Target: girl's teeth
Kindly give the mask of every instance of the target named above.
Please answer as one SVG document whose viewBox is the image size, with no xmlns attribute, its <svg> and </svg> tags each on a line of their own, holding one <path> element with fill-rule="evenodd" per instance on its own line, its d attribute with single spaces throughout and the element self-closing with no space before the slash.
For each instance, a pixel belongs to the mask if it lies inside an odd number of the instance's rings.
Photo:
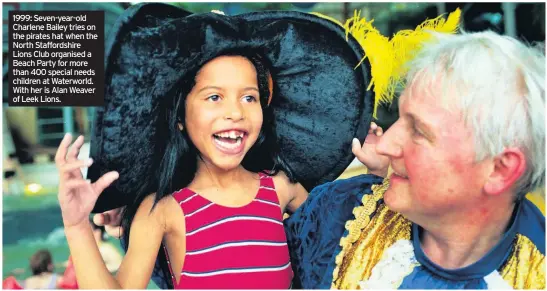
<svg viewBox="0 0 547 291">
<path fill-rule="evenodd" d="M 217 134 L 216 135 L 223 138 L 230 138 L 232 139 L 241 138 L 243 137 L 243 133 L 242 133 L 235 131 L 231 131 L 227 132 L 224 132 Z"/>
<path fill-rule="evenodd" d="M 217 143 L 218 143 L 224 147 L 229 149 L 233 149 L 239 147 L 241 145 L 242 139 L 240 139 L 238 138 L 235 143 L 228 143 L 221 140 L 215 139 Z"/>
</svg>

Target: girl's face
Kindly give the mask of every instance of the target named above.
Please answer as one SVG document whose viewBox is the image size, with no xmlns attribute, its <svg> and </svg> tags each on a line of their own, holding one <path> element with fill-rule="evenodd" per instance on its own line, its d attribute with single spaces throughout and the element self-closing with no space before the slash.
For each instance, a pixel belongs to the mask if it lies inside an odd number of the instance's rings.
<svg viewBox="0 0 547 291">
<path fill-rule="evenodd" d="M 239 166 L 247 152 L 257 140 L 263 121 L 263 116 L 260 102 L 256 71 L 252 63 L 246 58 L 239 56 L 222 56 L 214 59 L 203 66 L 196 76 L 195 85 L 186 99 L 185 128 L 192 142 L 198 150 L 204 162 L 208 165 L 225 170 L 230 170 Z"/>
</svg>

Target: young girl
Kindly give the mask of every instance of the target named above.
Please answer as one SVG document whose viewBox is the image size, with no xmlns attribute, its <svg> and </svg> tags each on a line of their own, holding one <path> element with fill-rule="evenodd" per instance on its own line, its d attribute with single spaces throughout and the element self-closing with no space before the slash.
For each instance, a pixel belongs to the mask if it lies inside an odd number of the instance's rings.
<svg viewBox="0 0 547 291">
<path fill-rule="evenodd" d="M 78 161 L 76 157 L 84 139 L 80 136 L 69 151 L 71 136 L 64 137 L 55 159 L 60 171 L 59 199 L 68 240 L 80 288 L 143 288 L 147 286 L 157 258 L 164 273 L 172 274 L 171 287 L 186 288 L 289 288 L 292 274 L 282 219 L 283 213 L 295 211 L 307 197 L 307 189 L 336 178 L 351 163 L 351 138 L 364 140 L 374 106 L 374 94 L 369 91 L 370 69 L 367 61 L 355 68 L 363 56 L 363 48 L 337 24 L 317 16 L 291 11 L 270 11 L 227 16 L 210 13 L 193 15 L 173 6 L 157 3 L 132 5 L 119 19 L 106 46 L 105 89 L 105 105 L 97 111 L 90 153 L 96 161 Z M 114 279 L 106 269 L 93 238 L 88 218 L 90 211 L 100 212 L 126 205 L 122 224 L 127 253 Z M 85 182 L 80 172 L 80 167 L 89 167 L 88 176 L 94 183 Z"/>
<path fill-rule="evenodd" d="M 137 196 L 134 205 L 127 207 L 124 219 L 129 248 L 115 278 L 110 274 L 99 253 L 88 217 L 100 193 L 119 177 L 117 172 L 109 172 L 92 184 L 83 179 L 79 168 L 91 166 L 92 160 L 82 161 L 76 159 L 84 137 L 77 138 L 69 152 L 71 137 L 67 134 L 60 144 L 55 160 L 60 172 L 59 202 L 61 207 L 64 225 L 80 288 L 106 289 L 121 288 L 144 289 L 149 282 L 156 258 L 163 240 L 175 287 L 194 288 L 261 288 L 278 289 L 287 288 L 291 285 L 292 273 L 282 220 L 283 213 L 297 208 L 307 198 L 307 191 L 298 183 L 293 183 L 291 171 L 276 152 L 271 109 L 267 105 L 271 92 L 268 85 L 269 73 L 258 56 L 230 54 L 219 56 L 206 63 L 190 81 L 182 85 L 175 103 L 167 113 L 168 144 L 160 168 L 161 178 L 157 193 Z M 179 191 L 169 192 L 176 185 L 188 185 Z"/>
</svg>

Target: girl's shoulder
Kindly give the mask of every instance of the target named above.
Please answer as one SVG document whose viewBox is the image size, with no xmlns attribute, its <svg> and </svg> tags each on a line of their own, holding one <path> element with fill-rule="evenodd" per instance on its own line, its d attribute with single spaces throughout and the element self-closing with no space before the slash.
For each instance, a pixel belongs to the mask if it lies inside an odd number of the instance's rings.
<svg viewBox="0 0 547 291">
<path fill-rule="evenodd" d="M 167 195 L 161 198 L 156 202 L 157 197 L 157 193 L 152 193 L 145 197 L 141 204 L 139 208 L 142 208 L 155 211 L 156 208 L 160 209 L 169 208 L 174 206 L 178 206 L 178 204 L 174 198 L 173 195 Z"/>
<path fill-rule="evenodd" d="M 180 213 L 183 215 L 181 207 L 179 205 L 172 195 L 168 195 L 163 197 L 158 201 L 156 203 L 156 193 L 151 193 L 143 200 L 139 206 L 135 219 L 139 218 L 144 219 L 151 219 L 155 221 L 155 223 L 160 224 L 166 228 L 164 229 L 169 229 L 170 221 L 171 221 L 174 213 Z"/>
<path fill-rule="evenodd" d="M 296 182 L 291 182 L 289 178 L 283 171 L 279 171 L 275 176 L 271 176 L 274 182 L 275 188 L 279 196 L 286 197 L 289 202 L 296 196 L 300 196 L 300 193 L 306 192 L 307 193 L 300 183 Z"/>
<path fill-rule="evenodd" d="M 270 177 L 276 182 L 286 184 L 290 183 L 290 181 L 288 177 L 284 172 L 280 170 L 275 174 L 274 174 L 270 171 L 263 171 L 261 174 L 265 176 Z"/>
<path fill-rule="evenodd" d="M 286 190 L 291 189 L 300 185 L 298 182 L 291 182 L 291 181 L 284 171 L 279 171 L 277 174 L 273 175 L 267 175 L 273 179 L 276 189 L 281 189 L 279 190 L 288 189 Z"/>
</svg>

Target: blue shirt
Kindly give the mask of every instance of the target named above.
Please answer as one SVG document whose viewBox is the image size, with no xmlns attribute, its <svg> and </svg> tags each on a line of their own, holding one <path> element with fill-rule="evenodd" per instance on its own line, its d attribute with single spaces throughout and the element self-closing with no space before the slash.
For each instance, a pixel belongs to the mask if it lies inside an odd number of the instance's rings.
<svg viewBox="0 0 547 291">
<path fill-rule="evenodd" d="M 373 193 L 372 186 L 383 184 L 383 179 L 376 176 L 362 175 L 348 179 L 339 180 L 319 186 L 312 190 L 308 199 L 285 223 L 290 250 L 298 286 L 307 289 L 349 288 L 432 289 L 453 289 L 522 288 L 545 289 L 545 218 L 533 203 L 525 199 L 516 206 L 509 228 L 496 246 L 476 263 L 464 268 L 453 270 L 447 270 L 431 262 L 423 252 L 419 239 L 421 227 L 407 220 L 403 216 L 392 211 L 384 204 L 381 193 L 376 201 L 370 201 Z M 363 207 L 364 201 L 375 205 L 362 229 L 357 231 L 358 239 L 352 243 L 346 239 L 341 242 L 341 238 L 349 238 L 356 212 Z M 347 245 L 347 250 L 358 250 L 360 256 L 344 256 L 343 245 Z M 362 275 L 359 280 L 347 279 L 352 272 Z M 359 270 L 351 269 L 355 266 L 366 266 Z M 337 256 L 342 253 L 337 264 Z M 340 269 L 343 260 L 345 267 Z"/>
</svg>

